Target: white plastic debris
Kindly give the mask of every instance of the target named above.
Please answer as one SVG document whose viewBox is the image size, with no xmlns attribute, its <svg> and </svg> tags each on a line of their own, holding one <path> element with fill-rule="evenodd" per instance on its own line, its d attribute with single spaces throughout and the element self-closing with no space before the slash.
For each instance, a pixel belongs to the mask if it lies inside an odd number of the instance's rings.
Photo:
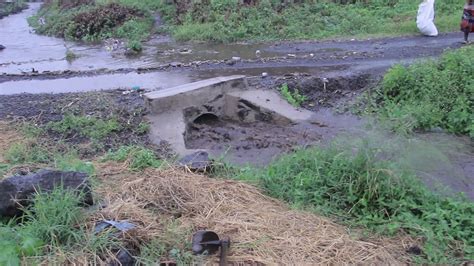
<svg viewBox="0 0 474 266">
<path fill-rule="evenodd" d="M 435 13 L 434 7 L 435 1 L 436 0 L 424 0 L 419 6 L 419 8 L 417 18 L 417 26 L 420 31 L 423 35 L 430 36 L 436 36 L 438 35 L 438 31 L 434 23 Z"/>
</svg>

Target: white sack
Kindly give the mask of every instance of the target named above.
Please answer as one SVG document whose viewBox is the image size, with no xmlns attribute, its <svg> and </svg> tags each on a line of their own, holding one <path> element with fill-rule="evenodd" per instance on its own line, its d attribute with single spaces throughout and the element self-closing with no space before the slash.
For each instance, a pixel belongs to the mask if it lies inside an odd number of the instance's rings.
<svg viewBox="0 0 474 266">
<path fill-rule="evenodd" d="M 434 23 L 435 14 L 434 5 L 435 0 L 424 0 L 419 6 L 419 8 L 417 16 L 417 26 L 421 33 L 428 36 L 436 36 L 438 35 L 438 31 Z"/>
</svg>

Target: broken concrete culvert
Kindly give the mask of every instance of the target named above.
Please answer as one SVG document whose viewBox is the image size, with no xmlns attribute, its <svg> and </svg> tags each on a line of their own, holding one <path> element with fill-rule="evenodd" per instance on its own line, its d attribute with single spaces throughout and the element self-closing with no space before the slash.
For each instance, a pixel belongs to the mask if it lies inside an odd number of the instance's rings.
<svg viewBox="0 0 474 266">
<path fill-rule="evenodd" d="M 65 172 L 54 170 L 41 170 L 36 173 L 25 175 L 16 175 L 0 180 L 0 217 L 14 217 L 22 214 L 21 208 L 28 206 L 33 196 L 38 192 L 47 192 L 52 190 L 56 187 L 61 187 L 75 191 L 82 196 L 82 202 L 86 205 L 92 205 L 93 203 L 92 193 L 90 187 L 87 174 L 76 172 Z"/>
<path fill-rule="evenodd" d="M 354 117 L 333 115 L 330 110 L 316 113 L 300 108 L 295 108 L 279 95 L 275 90 L 258 88 L 250 86 L 245 76 L 228 76 L 204 80 L 164 90 L 152 92 L 145 94 L 146 102 L 150 111 L 148 118 L 151 124 L 150 138 L 156 145 L 164 141 L 170 144 L 179 155 L 184 156 L 205 150 L 211 156 L 220 156 L 225 153 L 233 163 L 244 164 L 249 162 L 257 164 L 265 164 L 272 160 L 278 154 L 290 151 L 296 147 L 304 147 L 319 141 L 325 137 L 334 135 L 350 127 L 360 125 L 359 119 Z"/>
</svg>

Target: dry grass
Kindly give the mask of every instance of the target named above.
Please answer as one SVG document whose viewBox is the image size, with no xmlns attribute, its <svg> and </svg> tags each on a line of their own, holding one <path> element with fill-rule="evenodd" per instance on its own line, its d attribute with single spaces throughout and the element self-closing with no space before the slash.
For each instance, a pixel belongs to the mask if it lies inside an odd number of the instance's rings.
<svg viewBox="0 0 474 266">
<path fill-rule="evenodd" d="M 100 213 L 101 218 L 116 219 L 129 219 L 140 226 L 130 237 L 134 242 L 143 243 L 163 233 L 162 221 L 174 216 L 184 228 L 193 230 L 206 229 L 212 230 L 223 236 L 229 236 L 233 242 L 229 260 L 235 265 L 277 264 L 292 265 L 315 264 L 399 264 L 409 262 L 405 249 L 409 244 L 404 244 L 402 239 L 379 239 L 364 241 L 352 237 L 344 227 L 311 213 L 293 210 L 286 205 L 264 195 L 255 187 L 236 181 L 213 179 L 169 167 L 163 170 L 151 169 L 141 172 L 130 172 L 117 163 L 97 164 L 98 176 L 102 183 L 98 190 L 99 194 L 106 199 L 107 205 Z M 210 263 L 216 262 L 218 258 L 213 258 Z"/>
<path fill-rule="evenodd" d="M 0 163 L 4 162 L 4 155 L 5 151 L 7 151 L 13 143 L 23 140 L 25 138 L 18 131 L 13 128 L 12 127 L 8 122 L 0 121 Z"/>
</svg>

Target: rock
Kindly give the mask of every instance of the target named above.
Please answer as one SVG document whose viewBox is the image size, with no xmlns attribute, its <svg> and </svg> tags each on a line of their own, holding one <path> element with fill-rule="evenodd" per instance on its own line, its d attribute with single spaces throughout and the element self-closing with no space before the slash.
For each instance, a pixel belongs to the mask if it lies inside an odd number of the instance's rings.
<svg viewBox="0 0 474 266">
<path fill-rule="evenodd" d="M 109 266 L 132 266 L 137 265 L 137 263 L 135 259 L 131 254 L 130 252 L 124 249 L 119 249 L 114 256 L 115 258 L 106 264 Z"/>
<path fill-rule="evenodd" d="M 237 61 L 241 61 L 241 58 L 239 57 L 232 57 L 232 61 L 239 62 Z"/>
<path fill-rule="evenodd" d="M 6 47 L 0 44 L 0 51 L 5 49 Z"/>
<path fill-rule="evenodd" d="M 207 172 L 211 170 L 213 162 L 209 157 L 208 153 L 204 151 L 200 151 L 186 156 L 179 160 L 179 165 L 180 165 L 189 169 L 194 172 Z"/>
<path fill-rule="evenodd" d="M 180 67 L 184 64 L 183 63 L 179 62 L 171 62 L 169 65 L 169 66 L 174 67 Z"/>
<path fill-rule="evenodd" d="M 262 78 L 264 78 L 268 77 L 268 73 L 267 72 L 263 72 L 262 74 Z"/>
<path fill-rule="evenodd" d="M 37 190 L 46 191 L 50 191 L 54 188 L 61 185 L 67 189 L 71 189 L 83 192 L 84 197 L 81 202 L 87 205 L 93 205 L 93 200 L 87 174 L 76 172 L 65 172 L 54 170 L 42 170 L 36 173 L 28 175 L 8 177 L 0 181 L 0 217 L 12 217 L 23 214 L 19 208 L 20 206 L 27 206 L 30 200 Z"/>
</svg>

